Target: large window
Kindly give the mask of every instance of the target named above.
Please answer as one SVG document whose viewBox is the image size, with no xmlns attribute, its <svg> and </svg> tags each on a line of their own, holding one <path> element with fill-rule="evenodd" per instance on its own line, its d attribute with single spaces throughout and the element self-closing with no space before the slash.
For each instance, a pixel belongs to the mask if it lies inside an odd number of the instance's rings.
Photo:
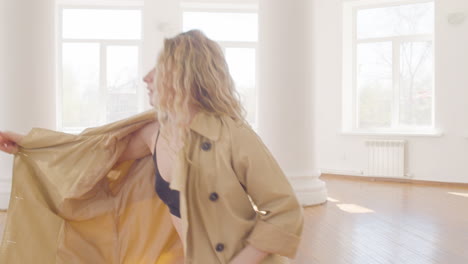
<svg viewBox="0 0 468 264">
<path fill-rule="evenodd" d="M 344 122 L 345 130 L 358 131 L 370 131 L 405 132 L 415 131 L 422 132 L 432 130 L 434 123 L 434 70 L 433 43 L 434 21 L 434 3 L 430 1 L 387 1 L 382 5 L 382 1 L 377 5 L 345 7 L 344 28 L 344 84 Z"/>
<path fill-rule="evenodd" d="M 60 130 L 71 132 L 79 132 L 87 127 L 95 126 L 121 119 L 140 112 L 141 99 L 140 58 L 142 35 L 142 9 L 135 7 L 120 7 L 59 6 L 59 21 L 58 25 L 59 43 L 59 53 L 58 126 Z"/>
<path fill-rule="evenodd" d="M 200 29 L 210 38 L 218 42 L 223 48 L 229 68 L 237 89 L 241 96 L 241 100 L 243 105 L 247 111 L 247 121 L 254 127 L 256 126 L 257 92 L 256 86 L 257 76 L 257 62 L 258 18 L 256 6 L 235 5 L 229 6 L 204 6 L 187 4 L 183 4 L 182 20 L 183 22 L 183 31 L 194 29 Z"/>
</svg>

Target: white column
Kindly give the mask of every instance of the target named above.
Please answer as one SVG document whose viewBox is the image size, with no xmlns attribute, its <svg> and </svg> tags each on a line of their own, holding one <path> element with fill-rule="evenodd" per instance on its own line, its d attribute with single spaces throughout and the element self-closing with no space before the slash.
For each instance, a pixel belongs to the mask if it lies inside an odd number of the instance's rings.
<svg viewBox="0 0 468 264">
<path fill-rule="evenodd" d="M 304 206 L 319 204 L 326 201 L 327 195 L 325 184 L 317 178 L 321 175 L 315 167 L 313 153 L 313 121 L 312 116 L 313 89 L 311 60 L 312 42 L 311 5 L 309 0 L 296 0 L 292 1 L 278 0 L 259 0 L 259 80 L 258 131 L 261 136 L 276 158 L 290 180 L 301 202 Z"/>
<path fill-rule="evenodd" d="M 56 129 L 55 110 L 56 104 L 55 79 L 55 0 L 27 0 L 17 1 L 1 0 L 0 29 L 1 64 L 0 85 L 0 130 L 10 130 L 26 134 L 33 127 L 40 127 L 52 129 Z M 0 154 L 0 210 L 7 207 L 11 185 L 12 159 L 11 155 Z"/>
</svg>

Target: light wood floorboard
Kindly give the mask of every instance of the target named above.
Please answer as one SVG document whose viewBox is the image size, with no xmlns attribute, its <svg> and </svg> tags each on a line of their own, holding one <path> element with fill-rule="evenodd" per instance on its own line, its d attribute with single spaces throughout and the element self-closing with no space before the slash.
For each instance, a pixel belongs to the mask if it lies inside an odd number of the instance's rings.
<svg viewBox="0 0 468 264">
<path fill-rule="evenodd" d="M 321 178 L 327 183 L 329 200 L 325 204 L 306 208 L 303 238 L 294 264 L 468 264 L 468 188 L 449 186 L 431 186 L 405 183 L 379 182 L 325 176 Z M 0 239 L 3 232 L 6 214 L 0 212 Z"/>
<path fill-rule="evenodd" d="M 322 178 L 327 185 L 329 199 L 327 204 L 306 208 L 305 213 L 305 224 L 303 240 L 295 264 L 388 264 L 468 264 L 468 188 L 420 185 L 416 184 L 384 182 L 377 182 L 340 178 L 330 176 Z"/>
</svg>

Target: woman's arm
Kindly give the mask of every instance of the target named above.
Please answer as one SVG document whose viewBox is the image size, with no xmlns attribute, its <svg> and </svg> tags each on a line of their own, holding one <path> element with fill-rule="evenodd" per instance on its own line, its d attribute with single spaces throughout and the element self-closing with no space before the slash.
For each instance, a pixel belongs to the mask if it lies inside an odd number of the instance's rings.
<svg viewBox="0 0 468 264">
<path fill-rule="evenodd" d="M 155 137 L 155 133 L 159 127 L 159 122 L 155 121 L 148 124 L 136 131 L 129 136 L 131 137 L 127 145 L 127 147 L 120 157 L 117 163 L 120 163 L 129 160 L 138 159 L 144 157 L 150 153 L 152 153 L 152 146 L 154 145 Z"/>
<path fill-rule="evenodd" d="M 300 241 L 303 225 L 303 210 L 288 179 L 282 170 L 272 154 L 260 138 L 247 124 L 232 130 L 232 166 L 240 182 L 258 209 L 258 213 L 255 225 L 246 238 L 246 242 L 258 250 L 291 258 L 295 257 Z"/>
</svg>

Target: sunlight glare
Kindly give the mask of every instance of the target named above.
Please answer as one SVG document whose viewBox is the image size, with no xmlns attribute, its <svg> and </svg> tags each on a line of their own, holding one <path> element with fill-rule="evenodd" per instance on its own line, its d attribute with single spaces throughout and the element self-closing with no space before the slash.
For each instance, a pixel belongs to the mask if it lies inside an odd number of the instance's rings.
<svg viewBox="0 0 468 264">
<path fill-rule="evenodd" d="M 367 208 L 354 204 L 337 204 L 338 207 L 342 210 L 349 213 L 368 213 L 375 212 L 372 210 Z"/>
<path fill-rule="evenodd" d="M 468 197 L 468 193 L 464 193 L 454 192 L 447 192 L 450 194 L 459 196 Z"/>
</svg>

